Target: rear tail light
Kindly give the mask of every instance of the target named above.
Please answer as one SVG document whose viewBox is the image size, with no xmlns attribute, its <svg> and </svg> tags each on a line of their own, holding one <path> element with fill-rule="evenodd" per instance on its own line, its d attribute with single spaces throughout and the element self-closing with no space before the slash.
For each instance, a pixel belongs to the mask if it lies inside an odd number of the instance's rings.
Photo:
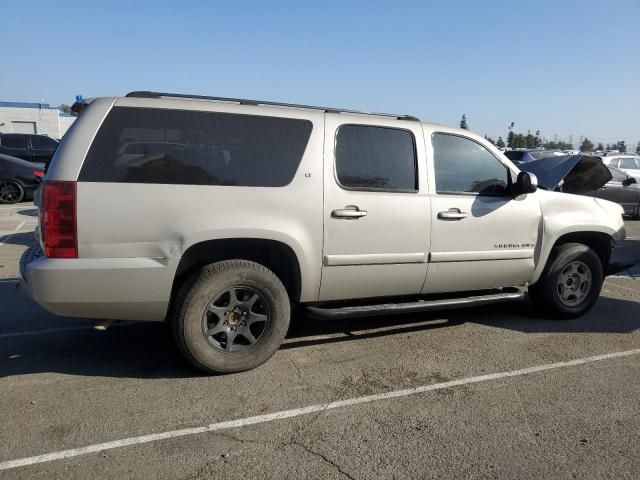
<svg viewBox="0 0 640 480">
<path fill-rule="evenodd" d="M 39 177 L 37 178 L 42 178 L 44 176 L 44 172 L 42 171 L 33 171 L 34 176 Z"/>
<path fill-rule="evenodd" d="M 76 182 L 66 181 L 47 181 L 43 182 L 42 199 L 42 231 L 45 255 L 51 258 L 78 258 L 76 218 Z"/>
</svg>

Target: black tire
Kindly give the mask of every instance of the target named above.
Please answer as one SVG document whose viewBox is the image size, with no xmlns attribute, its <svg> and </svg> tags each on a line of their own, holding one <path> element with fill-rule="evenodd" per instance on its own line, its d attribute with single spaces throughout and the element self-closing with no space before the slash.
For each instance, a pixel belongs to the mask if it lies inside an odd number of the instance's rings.
<svg viewBox="0 0 640 480">
<path fill-rule="evenodd" d="M 550 318 L 559 319 L 567 319 L 579 317 L 588 311 L 598 299 L 604 278 L 602 262 L 597 254 L 586 245 L 578 243 L 568 243 L 555 247 L 552 251 L 546 267 L 537 283 L 529 288 L 529 295 L 533 305 Z M 566 299 L 563 301 L 559 283 L 561 276 L 570 265 L 577 265 L 584 271 L 588 268 L 591 280 L 587 290 L 583 293 L 584 297 L 574 305 L 568 305 Z"/>
<path fill-rule="evenodd" d="M 635 215 L 632 215 L 632 219 L 636 220 L 640 220 L 640 203 L 639 203 L 636 208 L 636 210 Z"/>
<path fill-rule="evenodd" d="M 176 300 L 176 313 L 172 319 L 174 336 L 179 348 L 188 361 L 199 369 L 208 373 L 231 373 L 253 369 L 268 360 L 277 350 L 286 336 L 291 316 L 291 307 L 287 291 L 276 275 L 264 266 L 253 262 L 242 260 L 228 260 L 211 264 L 203 268 L 188 281 L 183 286 Z M 235 340 L 231 340 L 231 346 L 239 351 L 223 351 L 225 344 L 229 344 L 225 331 L 214 334 L 222 337 L 207 336 L 205 332 L 207 320 L 205 316 L 210 315 L 209 308 L 219 309 L 228 307 L 213 306 L 213 302 L 229 291 L 253 292 L 258 295 L 258 308 L 263 309 L 262 314 L 256 316 L 268 318 L 258 338 L 246 345 L 234 344 Z M 213 314 L 216 323 L 228 320 L 230 326 L 233 322 L 225 311 L 225 315 Z M 241 333 L 234 334 L 234 338 L 246 340 Z M 249 306 L 249 317 L 254 306 Z M 236 324 L 239 331 L 241 325 Z"/>
<path fill-rule="evenodd" d="M 24 198 L 25 194 L 23 187 L 18 183 L 14 181 L 10 180 L 0 180 L 0 204 L 12 204 L 21 202 Z"/>
</svg>

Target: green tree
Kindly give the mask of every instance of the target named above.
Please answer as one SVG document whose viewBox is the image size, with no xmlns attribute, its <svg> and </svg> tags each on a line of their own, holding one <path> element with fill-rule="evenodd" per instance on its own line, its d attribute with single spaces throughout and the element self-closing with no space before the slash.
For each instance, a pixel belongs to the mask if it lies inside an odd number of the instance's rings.
<svg viewBox="0 0 640 480">
<path fill-rule="evenodd" d="M 509 131 L 507 138 L 507 146 L 510 148 L 514 148 L 514 139 L 515 135 L 513 131 Z"/>
<path fill-rule="evenodd" d="M 513 148 L 526 148 L 527 146 L 527 140 L 526 136 L 520 133 L 514 135 L 513 142 Z"/>
<path fill-rule="evenodd" d="M 532 133 L 529 129 L 525 138 L 526 146 L 528 148 L 535 148 L 537 145 L 537 140 L 535 136 L 531 134 Z"/>
<path fill-rule="evenodd" d="M 466 117 L 466 114 L 463 114 L 460 121 L 459 127 L 462 129 L 469 130 Z"/>
<path fill-rule="evenodd" d="M 602 143 L 600 141 L 597 146 L 597 150 L 602 151 L 604 150 L 604 147 Z"/>
<path fill-rule="evenodd" d="M 490 137 L 485 134 L 484 136 L 485 140 L 487 140 L 488 141 L 494 145 L 496 145 L 496 143 L 494 139 Z"/>
<path fill-rule="evenodd" d="M 71 112 L 71 108 L 69 105 L 65 104 L 62 104 L 58 106 L 58 110 L 59 110 L 64 113 L 70 114 Z"/>
<path fill-rule="evenodd" d="M 500 148 L 505 148 L 505 144 L 501 136 L 500 136 L 497 141 L 496 144 L 497 147 Z M 639 147 L 637 148 L 640 148 L 640 142 L 638 143 Z"/>
<path fill-rule="evenodd" d="M 616 146 L 617 150 L 618 150 L 622 153 L 626 153 L 627 151 L 627 147 L 625 141 L 619 141 Z"/>
<path fill-rule="evenodd" d="M 635 150 L 636 154 L 640 155 L 640 140 L 637 144 L 637 145 Z"/>
<path fill-rule="evenodd" d="M 586 137 L 585 137 L 580 147 L 580 151 L 583 152 L 590 152 L 594 150 L 594 144 Z"/>
</svg>

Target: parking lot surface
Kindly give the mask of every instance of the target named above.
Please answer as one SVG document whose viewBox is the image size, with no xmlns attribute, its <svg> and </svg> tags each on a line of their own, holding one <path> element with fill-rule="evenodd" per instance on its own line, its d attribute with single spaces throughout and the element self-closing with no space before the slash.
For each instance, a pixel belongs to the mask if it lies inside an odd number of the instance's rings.
<svg viewBox="0 0 640 480">
<path fill-rule="evenodd" d="M 165 325 L 127 322 L 102 322 L 54 317 L 35 305 L 17 288 L 18 256 L 34 241 L 35 209 L 29 203 L 16 206 L 0 206 L 0 403 L 3 412 L 0 433 L 0 478 L 355 478 L 636 478 L 640 477 L 640 271 L 636 266 L 607 279 L 600 299 L 592 311 L 580 319 L 559 322 L 540 319 L 528 303 L 394 317 L 328 322 L 295 315 L 286 343 L 268 363 L 250 372 L 224 376 L 203 376 L 189 366 L 179 354 Z M 628 221 L 626 251 L 640 260 L 640 222 Z"/>
</svg>

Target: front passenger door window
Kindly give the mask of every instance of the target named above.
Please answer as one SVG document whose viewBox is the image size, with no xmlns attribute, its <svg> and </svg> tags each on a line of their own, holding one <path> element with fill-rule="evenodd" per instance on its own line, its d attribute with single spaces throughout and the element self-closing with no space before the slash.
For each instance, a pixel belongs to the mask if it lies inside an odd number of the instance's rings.
<svg viewBox="0 0 640 480">
<path fill-rule="evenodd" d="M 437 193 L 461 194 L 503 195 L 507 194 L 509 173 L 506 167 L 501 163 L 482 145 L 470 139 L 453 134 L 435 133 L 433 138 L 435 177 Z"/>
</svg>

